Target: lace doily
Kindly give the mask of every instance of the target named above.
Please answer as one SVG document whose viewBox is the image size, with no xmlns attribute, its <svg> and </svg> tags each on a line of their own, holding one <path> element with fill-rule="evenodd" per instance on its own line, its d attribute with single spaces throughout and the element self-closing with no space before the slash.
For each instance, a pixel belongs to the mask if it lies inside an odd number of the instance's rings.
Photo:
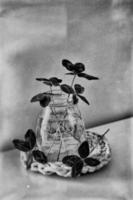
<svg viewBox="0 0 133 200">
<path fill-rule="evenodd" d="M 111 159 L 111 150 L 108 142 L 106 138 L 104 136 L 101 140 L 101 136 L 98 134 L 93 132 L 87 131 L 86 132 L 86 140 L 88 141 L 90 149 L 90 153 L 92 150 L 92 154 L 91 152 L 88 157 L 93 156 L 93 158 L 97 159 L 101 162 L 96 166 L 89 166 L 84 164 L 83 168 L 82 169 L 81 174 L 91 173 L 102 168 L 104 166 L 108 164 Z M 30 153 L 26 153 L 21 151 L 20 153 L 20 157 L 23 165 L 26 169 L 29 164 L 30 166 L 30 170 L 34 172 L 38 172 L 44 175 L 50 175 L 54 173 L 60 176 L 67 177 L 71 177 L 72 171 L 72 167 L 66 165 L 61 162 L 49 162 L 45 164 L 40 163 L 34 160 L 33 157 L 31 160 Z M 100 143 L 99 141 L 100 138 Z"/>
</svg>

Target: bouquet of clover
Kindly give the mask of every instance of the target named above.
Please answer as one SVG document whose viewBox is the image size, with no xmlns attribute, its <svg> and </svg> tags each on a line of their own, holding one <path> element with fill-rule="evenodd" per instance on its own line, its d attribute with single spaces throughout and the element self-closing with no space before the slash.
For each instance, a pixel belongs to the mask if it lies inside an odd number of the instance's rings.
<svg viewBox="0 0 133 200">
<path fill-rule="evenodd" d="M 42 82 L 50 87 L 50 93 L 48 93 L 46 92 L 35 95 L 31 100 L 31 102 L 40 102 L 40 105 L 43 107 L 49 106 L 48 105 L 52 99 L 52 95 L 54 95 L 52 92 L 53 91 L 53 87 L 60 87 L 60 89 L 64 92 L 68 94 L 68 99 L 71 93 L 73 96 L 73 103 L 76 104 L 78 103 L 78 100 L 79 98 L 87 104 L 89 105 L 89 103 L 87 99 L 84 96 L 80 95 L 84 92 L 85 88 L 79 84 L 76 84 L 74 85 L 74 80 L 75 82 L 76 77 L 83 78 L 89 80 L 97 80 L 100 78 L 92 76 L 82 72 L 86 71 L 85 70 L 85 68 L 84 64 L 80 63 L 73 64 L 73 63 L 68 60 L 64 59 L 63 61 L 62 59 L 62 64 L 69 72 L 65 74 L 73 76 L 73 78 L 71 84 L 72 85 L 62 84 L 62 80 L 56 77 L 52 77 L 48 79 L 46 78 L 36 78 L 37 81 L 41 81 Z M 73 84 L 74 86 L 73 88 Z"/>
<path fill-rule="evenodd" d="M 66 84 L 62 84 L 62 80 L 57 77 L 45 78 L 36 78 L 36 80 L 41 82 L 46 85 L 50 88 L 49 92 L 46 92 L 40 93 L 31 98 L 31 102 L 39 102 L 42 107 L 46 107 L 55 100 L 53 98 L 54 94 L 53 92 L 55 87 L 59 87 L 61 91 L 67 94 L 68 95 L 67 99 L 68 101 L 71 94 L 72 98 L 73 104 L 78 104 L 79 99 L 89 105 L 89 103 L 85 96 L 83 96 L 85 89 L 82 85 L 78 84 L 74 84 L 76 78 L 83 78 L 90 81 L 91 80 L 97 80 L 100 78 L 85 73 L 85 65 L 81 63 L 76 63 L 74 64 L 68 60 L 64 59 L 63 61 L 62 59 L 62 64 L 69 72 L 65 74 L 68 75 L 73 76 L 72 81 L 70 85 Z M 72 167 L 71 173 L 72 177 L 74 177 L 81 174 L 82 169 L 84 165 L 95 166 L 99 165 L 100 161 L 97 159 L 89 156 L 101 141 L 106 133 L 109 131 L 107 130 L 99 139 L 95 147 L 91 148 L 90 149 L 89 144 L 87 140 L 83 141 L 79 146 L 78 148 L 78 152 L 79 156 L 77 155 L 69 155 L 65 156 L 62 160 L 62 163 L 68 166 Z M 14 139 L 13 141 L 14 147 L 23 152 L 31 154 L 30 155 L 30 160 L 27 160 L 26 165 L 27 165 L 27 169 L 31 167 L 31 165 L 34 160 L 42 164 L 44 164 L 48 163 L 48 155 L 45 155 L 45 153 L 37 149 L 36 139 L 36 135 L 32 129 L 30 129 L 26 132 L 25 136 L 25 140 Z M 60 145 L 57 160 L 58 162 L 60 156 L 61 144 Z M 55 116 L 56 118 L 57 116 L 57 112 L 53 109 L 52 111 Z M 58 122 L 58 128 L 62 127 L 62 123 Z M 67 112 L 68 111 L 64 112 L 64 119 L 65 117 Z M 76 137 L 74 138 L 78 140 Z"/>
</svg>

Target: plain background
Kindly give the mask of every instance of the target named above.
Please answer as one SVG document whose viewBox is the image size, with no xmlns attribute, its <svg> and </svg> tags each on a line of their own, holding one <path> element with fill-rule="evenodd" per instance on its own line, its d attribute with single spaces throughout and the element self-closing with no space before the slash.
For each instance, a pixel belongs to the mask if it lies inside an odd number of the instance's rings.
<svg viewBox="0 0 133 200">
<path fill-rule="evenodd" d="M 65 58 L 69 59 L 73 62 L 83 62 L 86 67 L 86 72 L 100 78 L 100 81 L 79 81 L 86 88 L 85 95 L 91 103 L 89 107 L 83 103 L 79 104 L 87 128 L 124 118 L 132 115 L 132 85 L 133 59 L 132 55 L 133 23 L 133 2 L 128 0 L 70 0 L 41 0 L 0 0 L 0 92 L 0 149 L 8 149 L 12 147 L 11 139 L 16 138 L 22 138 L 28 128 L 35 129 L 35 124 L 37 116 L 41 108 L 38 104 L 31 104 L 30 100 L 33 95 L 47 90 L 48 88 L 34 80 L 37 77 L 44 77 L 57 76 L 64 79 L 64 83 L 70 83 L 71 78 L 64 76 L 65 71 L 61 64 L 61 60 Z"/>
</svg>

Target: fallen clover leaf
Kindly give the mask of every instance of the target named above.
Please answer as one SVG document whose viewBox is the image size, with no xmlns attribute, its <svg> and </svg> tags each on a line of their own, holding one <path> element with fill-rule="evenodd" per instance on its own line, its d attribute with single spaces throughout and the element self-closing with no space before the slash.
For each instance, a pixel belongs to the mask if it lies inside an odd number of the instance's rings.
<svg viewBox="0 0 133 200">
<path fill-rule="evenodd" d="M 35 151 L 32 151 L 33 157 L 36 161 L 43 164 L 47 163 L 47 158 L 45 154 L 41 151 L 37 150 L 33 150 Z"/>
<path fill-rule="evenodd" d="M 90 157 L 89 157 L 84 160 L 87 165 L 92 166 L 96 166 L 100 164 L 100 161 L 94 158 Z"/>
<path fill-rule="evenodd" d="M 89 146 L 88 141 L 84 141 L 80 146 L 79 145 L 78 152 L 81 158 L 85 158 L 89 155 L 90 149 L 89 151 Z"/>
<path fill-rule="evenodd" d="M 34 131 L 31 129 L 30 129 L 26 132 L 25 137 L 25 141 L 17 139 L 15 139 L 12 141 L 16 149 L 17 149 L 21 151 L 27 152 L 33 149 L 36 143 L 36 137 Z"/>
<path fill-rule="evenodd" d="M 33 149 L 34 145 L 35 147 L 36 141 L 36 137 L 34 131 L 32 129 L 28 129 L 28 130 L 25 135 L 25 141 L 29 143 L 30 149 Z"/>
<path fill-rule="evenodd" d="M 75 163 L 72 167 L 72 177 L 76 177 L 77 175 L 78 177 L 79 173 L 80 175 L 83 167 L 83 162 L 81 159 L 79 162 Z"/>
<path fill-rule="evenodd" d="M 22 140 L 16 139 L 15 139 L 12 141 L 16 149 L 21 150 L 19 151 L 27 152 L 31 150 L 30 147 L 29 143 Z"/>
<path fill-rule="evenodd" d="M 69 156 L 65 156 L 62 161 L 63 163 L 71 167 L 72 167 L 72 172 L 71 173 L 72 177 L 76 177 L 77 175 L 81 173 L 83 166 L 83 162 L 80 157 L 79 157 L 75 155 L 71 155 Z"/>
<path fill-rule="evenodd" d="M 74 164 L 80 161 L 81 160 L 80 157 L 79 157 L 75 155 L 67 155 L 69 156 L 65 156 L 62 161 L 63 163 L 67 165 L 72 167 L 73 165 Z"/>
<path fill-rule="evenodd" d="M 72 177 L 76 177 L 78 175 L 82 173 L 82 169 L 84 165 L 84 161 L 85 163 L 85 164 L 92 167 L 96 166 L 100 164 L 100 161 L 97 159 L 90 157 L 88 157 L 90 153 L 88 141 L 87 140 L 83 142 L 82 142 L 78 149 L 78 154 L 79 152 L 80 157 L 76 155 L 73 155 L 65 156 L 62 160 L 63 163 L 71 167 L 72 167 L 72 174 L 71 172 Z"/>
</svg>

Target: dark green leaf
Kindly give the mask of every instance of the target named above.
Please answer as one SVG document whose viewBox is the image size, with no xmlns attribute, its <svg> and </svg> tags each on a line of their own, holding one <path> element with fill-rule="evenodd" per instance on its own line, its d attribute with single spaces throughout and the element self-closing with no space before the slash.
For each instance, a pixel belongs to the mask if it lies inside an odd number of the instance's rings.
<svg viewBox="0 0 133 200">
<path fill-rule="evenodd" d="M 84 141 L 80 146 L 79 145 L 78 152 L 81 158 L 85 158 L 89 155 L 90 151 L 89 150 L 89 146 L 88 141 Z"/>
<path fill-rule="evenodd" d="M 74 65 L 74 72 L 78 74 L 79 73 L 83 72 L 85 69 L 85 67 L 83 63 L 77 63 L 75 64 Z"/>
<path fill-rule="evenodd" d="M 35 147 L 36 141 L 36 137 L 34 131 L 31 129 L 30 129 L 26 132 L 25 137 L 25 141 L 29 143 L 30 149 L 33 149 L 34 145 Z"/>
<path fill-rule="evenodd" d="M 75 163 L 76 164 L 72 166 L 72 177 L 76 177 L 77 175 L 81 174 L 82 169 L 83 167 L 83 163 L 81 159 L 79 162 Z"/>
<path fill-rule="evenodd" d="M 52 85 L 51 81 L 47 80 L 49 81 L 43 81 L 44 84 L 49 86 L 53 86 Z"/>
<path fill-rule="evenodd" d="M 50 80 L 46 78 L 36 78 L 37 81 L 44 81 L 42 82 L 46 85 L 52 86 L 52 84 Z"/>
<path fill-rule="evenodd" d="M 82 77 L 85 78 L 89 80 L 98 80 L 100 78 L 93 76 L 89 75 L 85 73 L 80 73 L 76 75 L 80 76 L 78 77 Z"/>
<path fill-rule="evenodd" d="M 62 162 L 68 166 L 72 167 L 72 177 L 76 177 L 79 173 L 80 174 L 83 167 L 83 163 L 81 159 L 79 159 L 81 158 L 75 155 L 67 155 L 69 156 L 65 156 L 62 161 Z"/>
<path fill-rule="evenodd" d="M 77 94 L 82 94 L 84 91 L 85 90 L 84 87 L 83 87 L 79 84 L 75 84 L 74 87 Z"/>
<path fill-rule="evenodd" d="M 73 104 L 77 104 L 78 103 L 78 99 L 76 95 L 77 94 L 73 94 Z"/>
<path fill-rule="evenodd" d="M 47 95 L 44 93 L 40 93 L 32 97 L 31 102 L 35 102 L 40 101 Z"/>
<path fill-rule="evenodd" d="M 43 96 L 45 97 L 41 100 L 40 99 L 40 104 L 43 108 L 44 107 L 48 106 L 51 100 L 50 96 Z"/>
<path fill-rule="evenodd" d="M 59 85 L 62 81 L 63 80 L 56 78 L 58 77 L 52 77 L 48 80 L 50 80 L 54 86 L 59 86 Z"/>
<path fill-rule="evenodd" d="M 79 98 L 87 104 L 90 105 L 90 104 L 86 98 L 85 97 L 78 94 L 78 97 L 81 97 Z"/>
<path fill-rule="evenodd" d="M 71 72 L 69 73 L 65 73 L 65 75 L 75 75 L 75 73 Z"/>
<path fill-rule="evenodd" d="M 36 137 L 34 132 L 32 132 L 34 131 L 30 129 L 26 132 L 25 137 L 25 141 L 16 139 L 12 141 L 14 142 L 13 143 L 15 147 L 16 148 L 21 151 L 27 152 L 28 151 L 32 150 L 36 143 Z"/>
<path fill-rule="evenodd" d="M 62 161 L 63 163 L 67 165 L 72 167 L 72 166 L 81 161 L 80 157 L 79 157 L 75 155 L 67 155 L 69 156 L 65 156 Z"/>
<path fill-rule="evenodd" d="M 44 164 L 47 163 L 47 158 L 45 154 L 41 151 L 37 150 L 34 150 L 32 153 L 35 160 L 40 163 Z"/>
<path fill-rule="evenodd" d="M 88 158 L 87 158 L 84 160 L 87 165 L 92 166 L 96 166 L 100 164 L 100 161 L 96 159 L 90 157 Z"/>
<path fill-rule="evenodd" d="M 36 78 L 37 81 L 50 81 L 48 79 L 44 78 Z"/>
<path fill-rule="evenodd" d="M 28 142 L 21 140 L 15 139 L 12 141 L 16 149 L 21 150 L 19 151 L 27 152 L 31 150 Z"/>
<path fill-rule="evenodd" d="M 73 66 L 72 62 L 68 61 L 70 60 L 64 59 L 62 60 L 62 64 L 67 70 L 72 71 L 73 71 Z"/>
<path fill-rule="evenodd" d="M 37 81 L 43 81 L 43 83 L 50 86 L 55 85 L 53 86 L 58 86 L 62 81 L 63 80 L 56 78 L 58 77 L 52 77 L 48 79 L 44 78 L 36 78 Z"/>
<path fill-rule="evenodd" d="M 69 94 L 73 94 L 74 92 L 73 88 L 70 86 L 66 84 L 62 84 L 61 86 L 61 90 L 66 93 Z"/>
</svg>

